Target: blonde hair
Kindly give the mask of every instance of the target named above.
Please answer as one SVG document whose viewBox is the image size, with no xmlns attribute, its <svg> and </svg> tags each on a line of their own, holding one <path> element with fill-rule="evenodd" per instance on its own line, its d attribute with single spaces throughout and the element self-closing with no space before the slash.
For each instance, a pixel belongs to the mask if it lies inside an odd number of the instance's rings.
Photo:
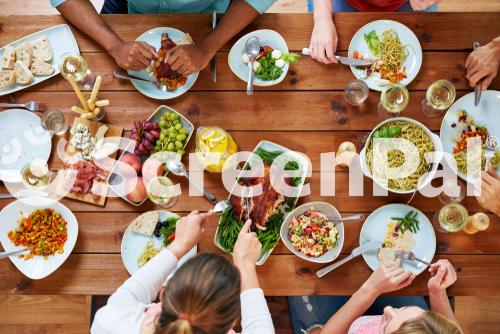
<svg viewBox="0 0 500 334">
<path fill-rule="evenodd" d="M 401 325 L 399 329 L 390 334 L 463 334 L 462 329 L 458 325 L 458 324 L 433 311 L 426 311 L 422 316 L 406 321 Z"/>
<path fill-rule="evenodd" d="M 240 274 L 236 267 L 222 256 L 210 253 L 203 253 L 191 259 L 181 266 L 168 283 L 163 294 L 162 311 L 156 326 L 155 334 L 226 334 L 240 315 Z"/>
</svg>

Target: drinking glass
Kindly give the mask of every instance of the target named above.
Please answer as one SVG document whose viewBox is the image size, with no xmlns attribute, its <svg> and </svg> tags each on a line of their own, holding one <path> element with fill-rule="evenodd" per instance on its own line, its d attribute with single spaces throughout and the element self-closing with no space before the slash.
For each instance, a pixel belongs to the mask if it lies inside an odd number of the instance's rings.
<svg viewBox="0 0 500 334">
<path fill-rule="evenodd" d="M 409 100 L 409 93 L 406 87 L 400 84 L 392 84 L 385 89 L 381 94 L 380 101 L 377 108 L 378 113 L 382 118 L 386 119 L 394 117 L 398 117 L 403 110 L 407 107 Z"/>
<path fill-rule="evenodd" d="M 60 136 L 65 134 L 68 129 L 68 125 L 65 118 L 64 114 L 59 110 L 55 109 L 53 110 L 49 110 L 43 113 L 41 119 L 41 124 L 43 128 L 51 133 L 51 135 L 56 135 Z"/>
<path fill-rule="evenodd" d="M 369 94 L 369 88 L 365 82 L 361 80 L 352 80 L 347 83 L 345 90 L 345 97 L 348 103 L 352 105 L 359 105 L 365 102 Z"/>
<path fill-rule="evenodd" d="M 466 225 L 468 220 L 468 212 L 466 208 L 462 205 L 457 203 L 451 203 L 442 207 L 439 212 L 435 213 L 433 218 L 433 222 L 435 226 L 439 231 L 444 232 L 458 232 L 462 230 Z"/>
<path fill-rule="evenodd" d="M 445 182 L 443 185 L 443 192 L 440 193 L 438 197 L 439 201 L 444 205 L 452 203 L 458 203 L 462 202 L 465 196 L 466 190 L 466 188 L 463 182 L 457 179 L 457 183 L 453 182 L 454 181 L 449 182 Z M 459 192 L 456 196 L 450 195 L 447 193 L 451 193 L 455 186 L 459 186 Z"/>
<path fill-rule="evenodd" d="M 170 208 L 176 204 L 178 200 L 178 195 L 173 194 L 171 190 L 166 186 L 173 186 L 173 182 L 169 178 L 165 176 L 159 176 L 151 179 L 148 183 L 146 189 L 148 198 L 154 203 L 166 209 Z"/>
<path fill-rule="evenodd" d="M 80 88 L 87 90 L 93 89 L 92 88 L 95 80 L 93 72 L 89 69 L 86 61 L 81 55 L 69 53 L 64 53 L 61 57 L 59 61 L 59 67 L 61 75 L 66 79 L 68 74 L 72 74 Z"/>
<path fill-rule="evenodd" d="M 442 116 L 447 109 L 452 105 L 455 99 L 456 95 L 456 91 L 455 87 L 451 81 L 445 80 L 439 80 L 430 85 L 426 92 L 426 97 L 422 101 L 421 107 L 423 114 L 429 118 L 434 118 Z"/>
</svg>

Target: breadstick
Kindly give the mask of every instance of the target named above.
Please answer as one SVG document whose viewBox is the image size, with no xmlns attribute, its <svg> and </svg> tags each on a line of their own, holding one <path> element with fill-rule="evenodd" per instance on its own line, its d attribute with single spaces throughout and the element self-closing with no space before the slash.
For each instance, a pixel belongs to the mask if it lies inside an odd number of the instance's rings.
<svg viewBox="0 0 500 334">
<path fill-rule="evenodd" d="M 89 110 L 86 99 L 85 98 L 79 88 L 72 74 L 68 74 L 67 77 L 67 79 L 71 85 L 76 94 L 80 101 L 83 107 L 86 112 L 89 112 Z"/>
<path fill-rule="evenodd" d="M 72 108 L 71 106 L 71 111 L 81 114 L 83 114 L 87 112 L 81 108 L 77 106 L 73 106 Z"/>
<path fill-rule="evenodd" d="M 92 91 L 90 97 L 90 103 L 88 104 L 94 104 L 96 100 L 98 92 L 100 88 L 102 80 L 102 78 L 99 74 L 96 78 Z"/>
<path fill-rule="evenodd" d="M 95 109 L 95 104 L 90 100 L 92 99 L 88 99 L 87 102 L 87 103 L 91 112 L 92 111 Z"/>
<path fill-rule="evenodd" d="M 95 106 L 98 107 L 105 107 L 110 105 L 110 103 L 109 99 L 105 99 L 103 100 L 99 100 L 95 102 Z"/>
<path fill-rule="evenodd" d="M 93 113 L 96 117 L 99 113 L 100 111 L 100 108 L 98 107 L 96 107 L 93 112 Z"/>
<path fill-rule="evenodd" d="M 80 118 L 87 119 L 91 119 L 95 117 L 95 115 L 91 112 L 86 112 L 88 113 L 81 114 Z"/>
</svg>

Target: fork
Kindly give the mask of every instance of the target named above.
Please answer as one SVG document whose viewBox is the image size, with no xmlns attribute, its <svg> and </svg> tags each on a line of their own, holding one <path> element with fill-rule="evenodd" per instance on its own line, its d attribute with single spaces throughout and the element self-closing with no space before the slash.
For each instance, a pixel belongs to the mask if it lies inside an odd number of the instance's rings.
<svg viewBox="0 0 500 334">
<path fill-rule="evenodd" d="M 113 72 L 114 77 L 118 79 L 133 80 L 137 80 L 155 85 L 157 88 L 164 92 L 168 91 L 167 90 L 167 86 L 160 82 L 155 78 L 147 79 L 141 78 L 133 75 L 129 75 L 129 74 L 122 71 L 114 71 L 114 74 Z"/>
<path fill-rule="evenodd" d="M 37 102 L 38 101 L 30 101 L 24 104 L 8 103 L 0 103 L 0 108 L 10 107 L 21 108 L 26 109 L 32 112 L 43 112 L 47 110 L 47 106 L 45 104 Z"/>
<path fill-rule="evenodd" d="M 417 261 L 426 265 L 428 266 L 432 265 L 430 263 L 420 259 L 416 257 L 414 253 L 412 252 L 407 252 L 399 250 L 395 250 L 395 256 L 398 258 L 404 259 L 412 261 Z"/>
<path fill-rule="evenodd" d="M 485 151 L 484 153 L 486 162 L 485 166 L 485 170 L 487 173 L 488 169 L 488 165 L 490 160 L 494 157 L 496 149 L 498 145 L 498 140 L 496 137 L 492 136 L 488 136 L 486 142 Z"/>
<path fill-rule="evenodd" d="M 30 250 L 30 249 L 26 247 L 26 248 L 20 250 L 5 252 L 0 252 L 0 259 L 6 258 L 11 256 L 16 255 L 20 253 L 22 253 Z"/>
</svg>

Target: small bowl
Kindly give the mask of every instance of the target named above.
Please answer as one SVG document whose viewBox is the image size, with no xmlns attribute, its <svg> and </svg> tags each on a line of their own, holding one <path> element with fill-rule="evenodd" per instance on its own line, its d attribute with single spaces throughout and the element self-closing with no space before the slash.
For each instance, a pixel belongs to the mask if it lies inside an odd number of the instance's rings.
<svg viewBox="0 0 500 334">
<path fill-rule="evenodd" d="M 325 215 L 332 218 L 341 218 L 340 214 L 334 206 L 328 203 L 319 201 L 317 202 L 311 202 L 300 205 L 287 215 L 281 227 L 280 233 L 282 241 L 289 250 L 297 256 L 307 261 L 315 263 L 328 263 L 334 261 L 339 255 L 342 249 L 344 241 L 344 230 L 343 223 L 338 223 L 336 226 L 339 233 L 336 247 L 330 250 L 318 257 L 314 257 L 308 256 L 299 251 L 295 250 L 290 240 L 288 239 L 289 225 L 293 218 L 293 217 L 298 216 L 309 210 L 313 209 L 324 214 Z"/>
</svg>

